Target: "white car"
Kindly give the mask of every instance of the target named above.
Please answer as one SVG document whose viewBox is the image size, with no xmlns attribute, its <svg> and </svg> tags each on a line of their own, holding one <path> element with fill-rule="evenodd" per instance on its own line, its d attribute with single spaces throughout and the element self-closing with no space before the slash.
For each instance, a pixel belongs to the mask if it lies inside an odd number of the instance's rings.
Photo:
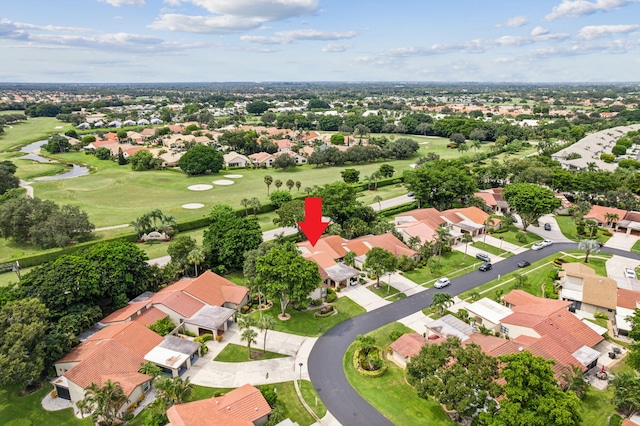
<svg viewBox="0 0 640 426">
<path fill-rule="evenodd" d="M 637 279 L 637 277 L 636 273 L 633 269 L 629 268 L 625 268 L 625 276 L 628 278 Z"/>
<path fill-rule="evenodd" d="M 439 289 L 447 286 L 451 283 L 449 279 L 445 277 L 443 277 L 439 279 L 434 283 L 434 287 Z"/>
<path fill-rule="evenodd" d="M 533 250 L 539 250 L 545 247 L 546 245 L 545 246 L 542 242 L 538 242 L 538 243 L 533 244 L 531 248 Z"/>
<path fill-rule="evenodd" d="M 553 241 L 546 239 L 547 240 L 543 240 L 540 244 L 543 244 L 544 247 L 551 246 L 553 243 Z"/>
</svg>

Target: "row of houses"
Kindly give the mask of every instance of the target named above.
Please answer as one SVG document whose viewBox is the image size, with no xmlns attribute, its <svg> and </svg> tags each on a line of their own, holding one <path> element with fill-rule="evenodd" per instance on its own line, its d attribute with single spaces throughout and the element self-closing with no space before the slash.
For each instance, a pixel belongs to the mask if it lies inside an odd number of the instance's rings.
<svg viewBox="0 0 640 426">
<path fill-rule="evenodd" d="M 611 226 L 615 231 L 624 233 L 631 235 L 640 236 L 640 212 L 636 211 L 631 211 L 610 207 L 594 205 L 588 213 L 584 217 L 585 220 L 591 220 L 596 222 L 600 226 Z"/>
<path fill-rule="evenodd" d="M 585 321 L 581 320 L 568 310 L 572 302 L 539 298 L 520 290 L 513 290 L 503 297 L 504 305 L 486 298 L 464 305 L 470 320 L 469 324 L 449 314 L 427 324 L 424 334 L 405 334 L 390 345 L 394 361 L 404 367 L 412 356 L 416 356 L 424 344 L 438 344 L 450 337 L 457 337 L 465 344 L 475 343 L 480 346 L 485 353 L 495 356 L 517 353 L 526 350 L 537 356 L 554 361 L 553 369 L 556 379 L 561 380 L 561 375 L 572 366 L 577 366 L 586 371 L 596 366 L 598 359 L 607 352 L 598 345 L 604 340 L 603 335 L 607 330 Z M 480 325 L 497 334 L 485 335 L 478 332 Z"/>
<path fill-rule="evenodd" d="M 211 334 L 215 337 L 223 334 L 234 321 L 236 312 L 248 302 L 248 289 L 237 285 L 210 271 L 206 271 L 199 278 L 187 278 L 176 282 L 155 293 L 146 292 L 134 299 L 126 306 L 114 312 L 100 321 L 96 332 L 90 335 L 64 357 L 55 362 L 56 378 L 53 383 L 59 397 L 76 403 L 84 398 L 85 389 L 93 383 L 101 386 L 108 380 L 120 383 L 129 401 L 119 411 L 126 412 L 130 405 L 144 398 L 151 388 L 152 377 L 138 372 L 144 362 L 151 362 L 161 368 L 164 374 L 175 378 L 185 373 L 200 356 L 200 344 L 171 334 L 163 337 L 147 327 L 160 319 L 169 318 L 180 328 L 197 335 Z"/>
</svg>

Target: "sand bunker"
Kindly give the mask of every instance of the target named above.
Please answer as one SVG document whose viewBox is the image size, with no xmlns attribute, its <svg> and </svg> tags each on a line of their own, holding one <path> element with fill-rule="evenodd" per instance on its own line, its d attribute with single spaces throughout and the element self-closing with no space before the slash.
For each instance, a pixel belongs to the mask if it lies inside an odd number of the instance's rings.
<svg viewBox="0 0 640 426">
<path fill-rule="evenodd" d="M 243 175 L 241 174 L 228 174 L 223 176 L 226 178 L 233 179 L 238 179 L 243 177 Z"/>
<path fill-rule="evenodd" d="M 186 203 L 188 204 L 183 204 L 181 207 L 185 209 L 199 209 L 204 207 L 204 204 L 198 203 Z"/>
<path fill-rule="evenodd" d="M 188 189 L 194 191 L 204 191 L 209 190 L 213 188 L 213 186 L 208 184 L 196 184 L 194 185 L 188 186 Z"/>
<path fill-rule="evenodd" d="M 212 182 L 213 184 L 218 185 L 233 185 L 235 181 L 229 180 L 221 179 L 223 180 L 216 180 Z"/>
</svg>

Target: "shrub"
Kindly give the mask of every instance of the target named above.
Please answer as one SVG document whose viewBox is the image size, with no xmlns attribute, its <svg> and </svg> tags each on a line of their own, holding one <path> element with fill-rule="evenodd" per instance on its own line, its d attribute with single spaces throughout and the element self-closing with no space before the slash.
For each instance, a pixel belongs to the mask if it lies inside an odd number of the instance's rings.
<svg viewBox="0 0 640 426">
<path fill-rule="evenodd" d="M 604 161 L 606 163 L 613 163 L 614 159 L 615 159 L 615 155 L 606 153 L 602 153 L 604 154 L 601 154 L 600 159 Z"/>
<path fill-rule="evenodd" d="M 389 335 L 391 341 L 395 341 L 400 338 L 403 334 L 403 333 L 397 330 L 390 333 L 390 337 Z"/>
<path fill-rule="evenodd" d="M 388 367 L 386 362 L 382 358 L 382 349 L 376 346 L 370 349 L 369 348 L 369 352 L 373 351 L 377 351 L 379 363 L 377 363 L 377 369 L 371 370 L 366 369 L 362 367 L 361 363 L 366 357 L 366 355 L 362 349 L 357 349 L 354 354 L 353 363 L 354 368 L 358 371 L 358 373 L 364 376 L 371 377 L 378 377 L 384 374 Z"/>
<path fill-rule="evenodd" d="M 213 335 L 209 333 L 205 334 L 199 337 L 203 340 L 201 341 L 204 342 L 208 341 L 213 340 Z"/>
<path fill-rule="evenodd" d="M 526 234 L 524 233 L 518 232 L 515 237 L 517 241 L 521 243 L 525 243 L 526 241 Z"/>
<path fill-rule="evenodd" d="M 329 288 L 327 290 L 327 294 L 325 299 L 327 303 L 331 303 L 336 301 L 337 297 L 337 295 L 335 291 L 333 289 Z"/>
<path fill-rule="evenodd" d="M 134 418 L 134 414 L 130 412 L 123 416 L 123 420 L 128 421 L 132 420 Z"/>
<path fill-rule="evenodd" d="M 271 408 L 272 408 L 276 405 L 278 398 L 277 393 L 275 392 L 273 387 L 269 385 L 262 385 L 264 386 L 259 386 L 259 389 L 262 395 L 265 399 Z"/>
<path fill-rule="evenodd" d="M 162 336 L 169 334 L 176 326 L 173 322 L 169 316 L 158 320 L 153 324 L 148 326 L 148 328 Z"/>
<path fill-rule="evenodd" d="M 196 336 L 195 333 L 187 330 L 185 330 L 181 333 L 183 334 L 190 337 L 194 337 Z"/>
<path fill-rule="evenodd" d="M 566 259 L 560 258 L 555 258 L 553 262 L 555 264 L 559 266 L 560 266 L 568 261 L 564 260 Z"/>
<path fill-rule="evenodd" d="M 334 315 L 334 307 L 331 305 L 328 305 L 315 312 L 313 317 L 322 318 Z"/>
<path fill-rule="evenodd" d="M 607 314 L 600 312 L 596 312 L 594 315 L 595 318 L 598 319 L 603 319 L 608 320 L 609 318 Z"/>
</svg>

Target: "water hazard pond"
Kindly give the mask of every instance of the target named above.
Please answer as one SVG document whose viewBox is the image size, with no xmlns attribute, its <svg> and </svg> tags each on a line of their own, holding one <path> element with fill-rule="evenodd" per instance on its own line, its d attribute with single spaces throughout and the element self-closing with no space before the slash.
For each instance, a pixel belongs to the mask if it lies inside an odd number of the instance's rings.
<svg viewBox="0 0 640 426">
<path fill-rule="evenodd" d="M 19 159 L 31 160 L 43 163 L 50 163 L 53 161 L 37 154 L 43 145 L 47 143 L 46 139 L 32 143 L 21 148 L 19 152 L 27 154 Z M 88 167 L 72 164 L 72 169 L 66 172 L 57 175 L 35 178 L 34 181 L 52 181 L 64 179 L 73 178 L 80 176 L 87 175 L 89 171 Z"/>
</svg>

